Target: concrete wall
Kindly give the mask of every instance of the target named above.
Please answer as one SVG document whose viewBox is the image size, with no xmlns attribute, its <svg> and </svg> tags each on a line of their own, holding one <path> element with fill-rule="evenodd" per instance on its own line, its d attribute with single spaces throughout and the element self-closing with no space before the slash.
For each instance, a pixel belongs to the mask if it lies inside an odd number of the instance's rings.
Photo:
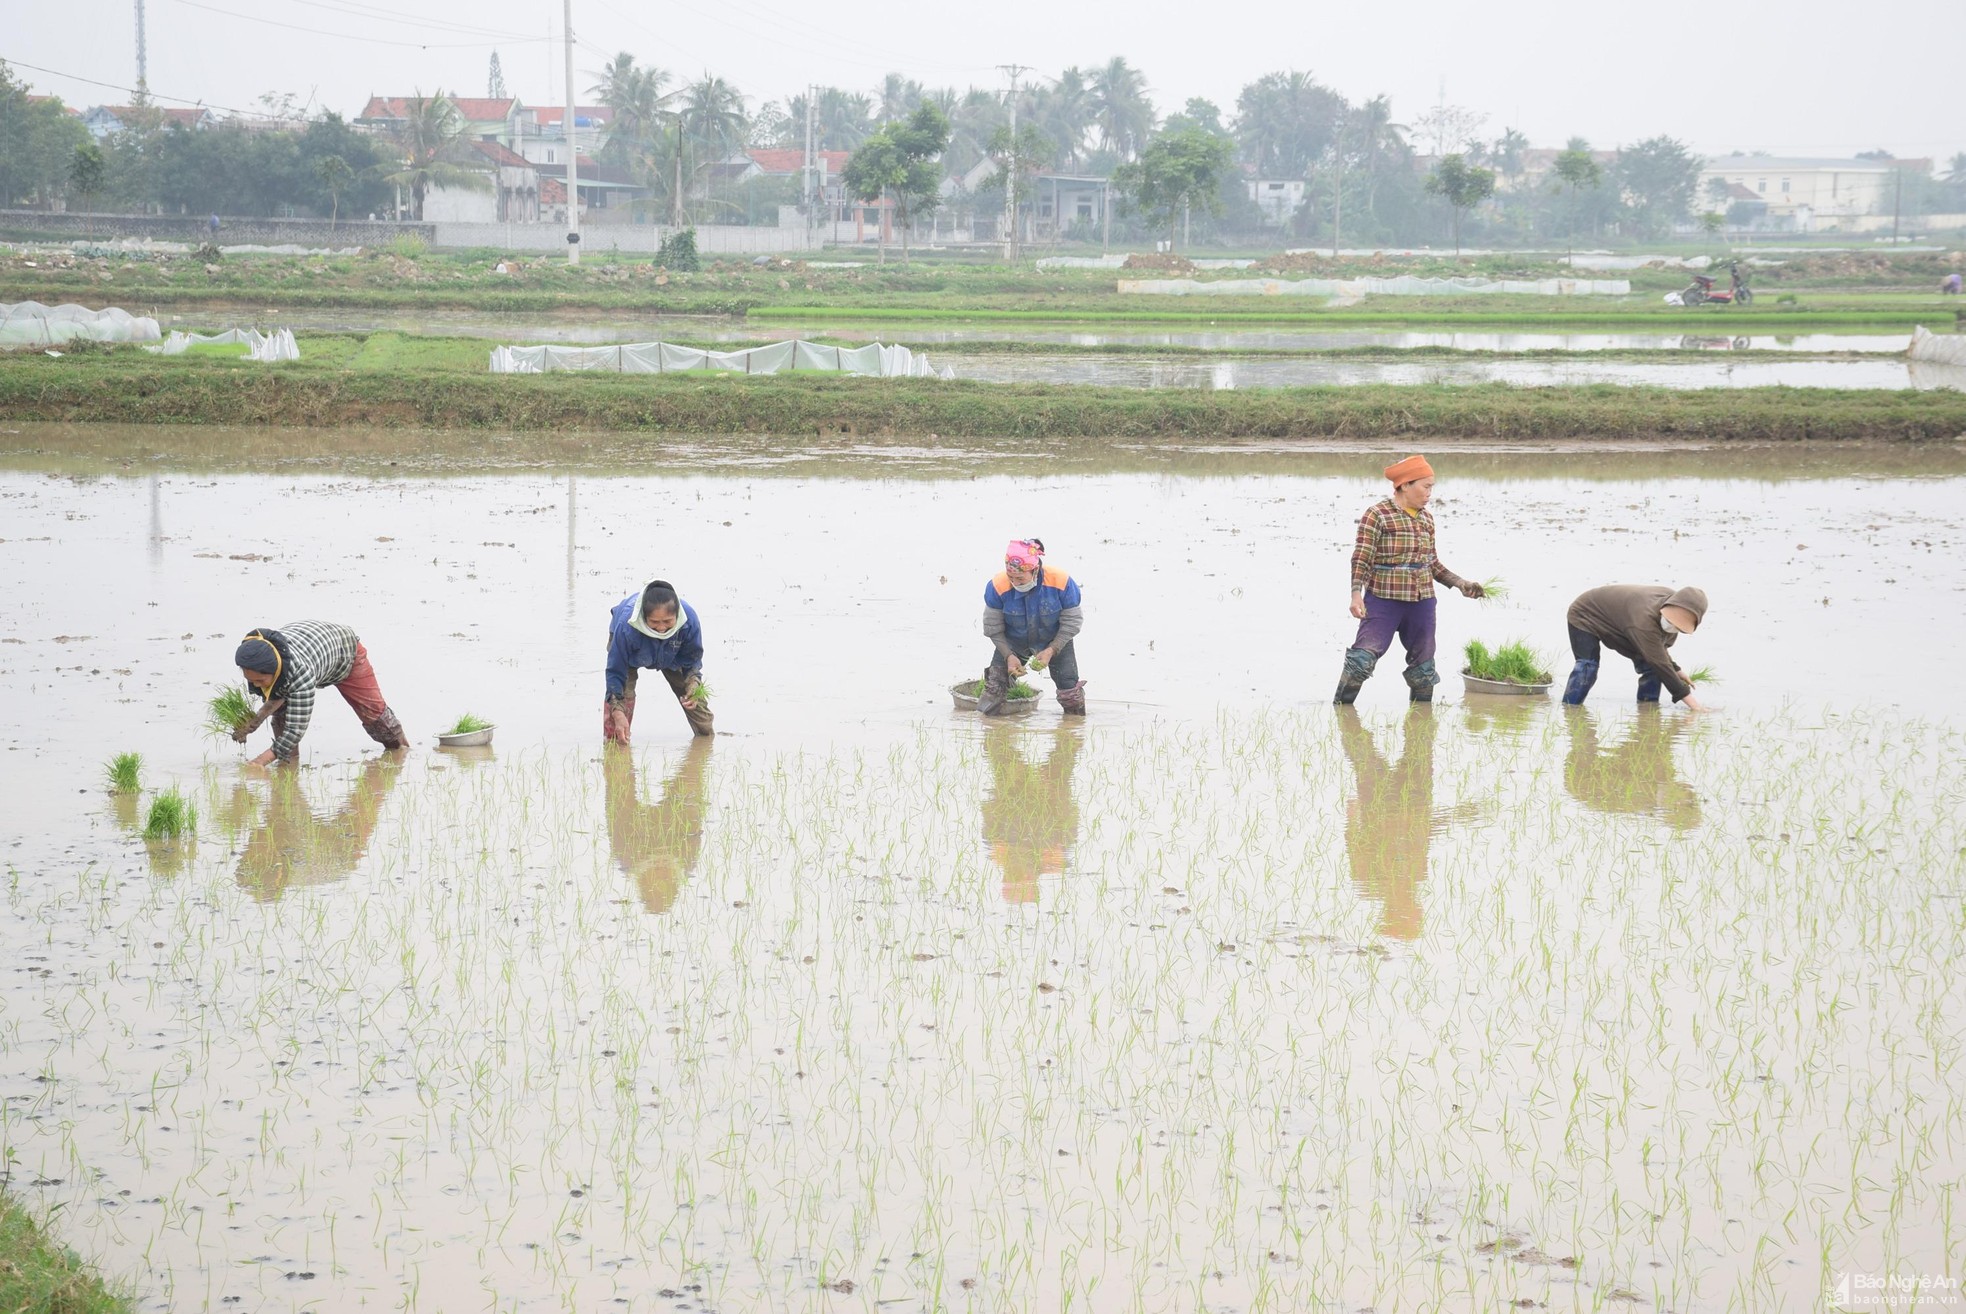
<svg viewBox="0 0 1966 1314">
<path fill-rule="evenodd" d="M 42 211 L 0 210 L 0 233 L 70 240 L 81 239 L 147 238 L 162 241 L 201 243 L 209 239 L 208 216 L 173 217 L 55 213 Z M 217 240 L 220 245 L 249 244 L 272 245 L 293 244 L 310 247 L 384 246 L 401 233 L 416 233 L 428 241 L 434 238 L 434 226 L 426 223 L 401 223 L 345 217 L 331 229 L 327 220 L 222 218 Z"/>
<path fill-rule="evenodd" d="M 437 223 L 434 245 L 447 248 L 493 248 L 512 252 L 565 251 L 565 229 L 554 224 Z M 705 226 L 696 227 L 697 249 L 704 254 L 770 254 L 811 250 L 820 247 L 824 233 L 759 226 Z M 643 225 L 619 226 L 611 225 L 583 225 L 581 248 L 587 256 L 612 252 L 653 255 L 671 228 Z"/>
</svg>

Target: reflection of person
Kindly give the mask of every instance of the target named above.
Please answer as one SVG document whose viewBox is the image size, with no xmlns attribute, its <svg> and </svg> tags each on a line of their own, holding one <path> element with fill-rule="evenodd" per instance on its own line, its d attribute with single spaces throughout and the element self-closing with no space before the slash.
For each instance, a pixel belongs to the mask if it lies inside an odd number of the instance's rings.
<svg viewBox="0 0 1966 1314">
<path fill-rule="evenodd" d="M 1007 903 L 1031 903 L 1037 901 L 1040 877 L 1063 873 L 1069 848 L 1076 842 L 1079 817 L 1072 790 L 1072 772 L 1083 741 L 1077 731 L 1060 726 L 1051 731 L 1051 743 L 1040 765 L 1026 757 L 1021 744 L 1043 738 L 1010 725 L 994 724 L 985 730 L 985 753 L 992 772 L 992 791 L 982 804 L 983 836 L 991 857 L 1003 873 L 1002 895 Z"/>
<path fill-rule="evenodd" d="M 655 669 L 663 675 L 696 736 L 714 735 L 714 718 L 706 700 L 693 692 L 700 687 L 704 649 L 702 629 L 696 610 L 680 598 L 672 584 L 658 578 L 612 608 L 605 678 L 604 738 L 626 745 L 630 742 L 639 669 Z"/>
<path fill-rule="evenodd" d="M 1566 618 L 1575 663 L 1562 698 L 1565 704 L 1581 706 L 1598 677 L 1602 648 L 1607 647 L 1633 661 L 1638 677 L 1637 699 L 1641 703 L 1658 703 L 1662 685 L 1677 701 L 1696 711 L 1705 710 L 1693 693 L 1693 685 L 1668 652 L 1679 635 L 1694 633 L 1709 608 L 1705 592 L 1688 586 L 1675 590 L 1656 585 L 1608 585 L 1587 591 L 1574 599 Z"/>
<path fill-rule="evenodd" d="M 1043 563 L 1044 544 L 1036 537 L 1012 541 L 1005 550 L 1005 569 L 985 585 L 983 629 L 995 649 L 984 679 L 984 691 L 976 706 L 983 715 L 1000 714 L 1013 679 L 1048 665 L 1058 702 L 1067 714 L 1085 714 L 1084 682 L 1079 679 L 1074 642 L 1083 625 L 1080 588 L 1067 572 Z"/>
<path fill-rule="evenodd" d="M 711 744 L 709 739 L 692 740 L 681 762 L 664 783 L 660 800 L 652 805 L 642 801 L 637 788 L 635 759 L 628 747 L 611 745 L 604 749 L 605 798 L 610 849 L 616 863 L 635 882 L 645 908 L 652 913 L 665 913 L 673 906 L 681 886 L 694 869 L 701 848 L 706 810 L 705 779 Z"/>
<path fill-rule="evenodd" d="M 276 899 L 292 887 L 330 884 L 347 878 L 361 861 L 376 828 L 384 802 L 400 775 L 400 756 L 387 756 L 366 761 L 338 812 L 324 819 L 316 815 L 304 794 L 300 777 L 291 771 L 274 773 L 267 813 L 246 842 L 236 873 L 237 884 L 262 900 Z"/>
<path fill-rule="evenodd" d="M 1418 895 L 1426 879 L 1432 834 L 1450 820 L 1466 820 L 1473 808 L 1435 809 L 1433 805 L 1433 748 L 1436 723 L 1430 706 L 1409 706 L 1399 764 L 1390 766 L 1353 706 L 1339 710 L 1341 743 L 1357 779 L 1357 795 L 1346 811 L 1346 849 L 1354 884 L 1361 895 L 1382 905 L 1378 933 L 1393 939 L 1412 940 L 1421 935 L 1424 914 Z"/>
<path fill-rule="evenodd" d="M 1437 553 L 1434 520 L 1426 508 L 1434 487 L 1434 472 L 1424 457 L 1415 454 L 1384 469 L 1394 493 L 1370 508 L 1359 522 L 1351 568 L 1351 615 L 1361 622 L 1356 637 L 1346 653 L 1334 703 L 1351 705 L 1397 634 L 1408 658 L 1404 676 L 1413 702 L 1429 702 L 1438 679 L 1435 663 L 1436 633 L 1436 581 L 1475 599 L 1484 595 L 1483 585 L 1460 577 L 1442 564 Z"/>
<path fill-rule="evenodd" d="M 240 743 L 270 714 L 275 736 L 271 747 L 251 761 L 260 767 L 278 760 L 290 763 L 297 759 L 299 743 L 309 727 L 317 690 L 333 685 L 356 713 L 366 734 L 389 750 L 407 747 L 404 729 L 381 692 L 366 649 L 350 627 L 329 622 L 302 620 L 277 628 L 263 627 L 246 636 L 235 651 L 235 664 L 264 701 L 259 716 L 233 732 Z"/>
<path fill-rule="evenodd" d="M 1677 776 L 1672 747 L 1693 723 L 1688 718 L 1663 716 L 1656 706 L 1641 709 L 1624 740 L 1608 752 L 1603 750 L 1591 712 L 1579 707 L 1566 713 L 1571 744 L 1564 767 L 1565 788 L 1573 798 L 1596 812 L 1658 817 L 1677 830 L 1691 830 L 1701 823 L 1700 799 L 1692 787 Z"/>
</svg>

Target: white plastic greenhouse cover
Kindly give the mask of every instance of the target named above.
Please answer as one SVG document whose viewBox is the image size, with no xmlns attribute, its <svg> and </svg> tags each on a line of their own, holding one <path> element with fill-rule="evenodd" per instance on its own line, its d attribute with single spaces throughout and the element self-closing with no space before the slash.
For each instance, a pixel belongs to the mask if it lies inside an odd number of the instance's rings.
<svg viewBox="0 0 1966 1314">
<path fill-rule="evenodd" d="M 1404 275 L 1350 279 L 1235 279 L 1206 282 L 1182 279 L 1164 280 L 1121 280 L 1117 286 L 1121 294 L 1194 296 L 1199 295 L 1299 295 L 1345 297 L 1376 295 L 1416 296 L 1478 294 L 1575 295 L 1627 295 L 1630 291 L 1630 280 L 1550 278 L 1533 280 L 1461 278 L 1443 279 Z"/>
<path fill-rule="evenodd" d="M 790 371 L 840 372 L 873 377 L 952 377 L 952 372 L 936 372 L 926 356 L 901 345 L 868 344 L 860 347 L 844 348 L 792 340 L 739 351 L 719 352 L 659 342 L 597 347 L 541 346 L 500 346 L 489 353 L 492 373 L 535 373 L 569 371 L 648 373 L 710 369 L 766 375 Z"/>
<path fill-rule="evenodd" d="M 0 346 L 51 345 L 78 339 L 112 342 L 157 342 L 162 336 L 156 319 L 133 316 L 121 308 L 94 310 L 71 304 L 49 307 L 37 302 L 28 301 L 20 303 L 0 303 Z"/>
<path fill-rule="evenodd" d="M 245 344 L 249 346 L 249 359 L 261 362 L 293 361 L 301 358 L 292 330 L 280 329 L 270 334 L 261 334 L 256 329 L 235 329 L 212 335 L 189 333 L 173 330 L 163 344 L 145 349 L 166 356 L 182 354 L 192 346 L 212 344 Z"/>
<path fill-rule="evenodd" d="M 1966 335 L 1935 335 L 1922 326 L 1916 326 L 1908 354 L 1912 360 L 1966 367 Z"/>
</svg>

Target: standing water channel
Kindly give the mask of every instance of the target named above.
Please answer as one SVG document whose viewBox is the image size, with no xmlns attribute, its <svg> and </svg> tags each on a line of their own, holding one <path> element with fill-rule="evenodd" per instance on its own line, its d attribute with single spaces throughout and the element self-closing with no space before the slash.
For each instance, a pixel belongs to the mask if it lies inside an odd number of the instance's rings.
<svg viewBox="0 0 1966 1314">
<path fill-rule="evenodd" d="M 1966 455 L 1954 449 L 1433 450 L 1443 560 L 1467 577 L 1507 581 L 1501 602 L 1441 597 L 1441 699 L 1411 710 L 1392 655 L 1352 713 L 1328 705 L 1344 646 L 1351 534 L 1390 452 L 1289 447 L 846 445 L 28 428 L 0 435 L 1 546 L 14 603 L 0 618 L 0 778 L 11 800 L 0 944 L 0 1156 L 8 1187 L 151 1309 L 1027 1309 L 1818 1308 L 1840 1272 L 1959 1273 L 1966 1136 L 1966 922 L 1966 698 L 1957 682 Z M 1631 672 L 1612 656 L 1587 708 L 1462 694 L 1456 657 L 1466 640 L 1529 639 L 1563 675 L 1568 599 L 1614 580 L 1703 585 L 1713 609 L 1681 661 L 1715 668 L 1709 715 L 1633 706 Z M 323 695 L 298 770 L 258 771 L 198 727 L 242 633 L 306 616 L 355 625 L 417 746 L 379 756 L 338 699 Z M 1034 533 L 1084 586 L 1090 715 L 985 724 L 948 706 L 947 685 L 984 665 L 979 598 L 1008 538 Z M 606 609 L 658 575 L 701 611 L 720 736 L 701 743 L 645 684 L 631 751 L 599 745 Z M 151 792 L 175 783 L 199 809 L 194 842 L 146 843 L 134 829 Z M 436 752 L 431 736 L 465 710 L 498 723 L 490 750 Z M 122 750 L 144 755 L 144 796 L 109 795 L 102 763 Z"/>
</svg>

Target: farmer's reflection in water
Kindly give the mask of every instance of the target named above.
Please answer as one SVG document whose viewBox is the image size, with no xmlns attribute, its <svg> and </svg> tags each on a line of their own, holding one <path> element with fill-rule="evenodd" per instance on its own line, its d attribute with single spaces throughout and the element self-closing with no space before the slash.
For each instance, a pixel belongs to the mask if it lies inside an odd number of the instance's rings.
<svg viewBox="0 0 1966 1314">
<path fill-rule="evenodd" d="M 1564 708 L 1570 744 L 1564 770 L 1565 789 L 1579 802 L 1596 812 L 1656 817 L 1678 831 L 1690 831 L 1702 822 L 1700 800 L 1692 787 L 1678 777 L 1674 760 L 1674 744 L 1691 728 L 1691 717 L 1664 712 L 1656 706 L 1641 707 L 1618 743 L 1607 750 L 1601 742 L 1594 715 L 1584 707 Z"/>
<path fill-rule="evenodd" d="M 384 804 L 400 775 L 402 753 L 396 751 L 367 761 L 355 778 L 339 810 L 324 818 L 315 813 L 303 791 L 300 773 L 289 768 L 271 772 L 269 802 L 264 816 L 249 838 L 241 854 L 236 875 L 237 884 L 262 900 L 274 900 L 293 887 L 331 884 L 347 878 L 360 863 L 373 835 Z M 250 794 L 242 785 L 235 788 L 231 814 L 236 817 L 249 805 Z"/>
<path fill-rule="evenodd" d="M 694 870 L 701 849 L 706 811 L 705 776 L 713 739 L 695 738 L 676 767 L 663 783 L 658 802 L 644 803 L 638 791 L 634 750 L 619 744 L 606 744 L 603 754 L 608 831 L 611 854 L 624 873 L 633 879 L 646 910 L 654 914 L 666 913 L 676 901 L 682 884 Z"/>
<path fill-rule="evenodd" d="M 985 753 L 992 774 L 992 790 L 982 804 L 983 837 L 991 857 L 1002 872 L 1002 893 L 1007 904 L 1036 903 L 1041 876 L 1063 873 L 1068 851 L 1077 839 L 1079 817 L 1072 790 L 1072 771 L 1083 744 L 1080 731 L 1059 726 L 1048 733 L 1028 731 L 997 721 L 984 730 Z M 1041 762 L 1032 758 L 1042 748 Z"/>
<path fill-rule="evenodd" d="M 1476 813 L 1472 804 L 1444 810 L 1433 806 L 1433 752 L 1436 723 L 1431 704 L 1414 704 L 1405 716 L 1403 741 L 1398 765 L 1390 765 L 1352 705 L 1337 708 L 1342 746 L 1357 778 L 1357 795 L 1347 808 L 1346 849 L 1354 884 L 1360 895 L 1381 905 L 1378 933 L 1392 939 L 1413 940 L 1422 933 L 1424 915 L 1419 892 L 1427 877 L 1431 837 L 1452 821 L 1469 819 Z"/>
</svg>

